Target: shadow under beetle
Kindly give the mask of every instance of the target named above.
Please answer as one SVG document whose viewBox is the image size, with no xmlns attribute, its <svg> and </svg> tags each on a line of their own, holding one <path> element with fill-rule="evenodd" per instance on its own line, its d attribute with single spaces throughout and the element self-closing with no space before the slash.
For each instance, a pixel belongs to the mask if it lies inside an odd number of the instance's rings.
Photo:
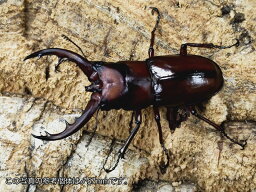
<svg viewBox="0 0 256 192">
<path fill-rule="evenodd" d="M 145 108 L 152 105 L 159 134 L 159 140 L 163 150 L 167 158 L 167 162 L 159 167 L 162 173 L 164 173 L 169 163 L 169 157 L 168 152 L 164 145 L 162 134 L 162 130 L 160 122 L 159 107 L 164 106 L 168 109 L 166 114 L 170 129 L 173 132 L 176 128 L 180 126 L 181 122 L 187 120 L 190 113 L 202 120 L 211 125 L 220 132 L 228 139 L 234 143 L 240 145 L 243 150 L 247 142 L 241 143 L 236 141 L 228 136 L 222 127 L 216 124 L 199 114 L 196 109 L 196 105 L 209 99 L 221 89 L 224 81 L 220 67 L 216 63 L 209 59 L 201 56 L 187 54 L 187 46 L 193 47 L 214 48 L 224 49 L 239 45 L 239 42 L 229 46 L 221 46 L 210 44 L 186 43 L 181 45 L 180 54 L 163 56 L 154 56 L 154 47 L 155 32 L 158 26 L 160 19 L 160 14 L 157 8 L 151 7 L 152 13 L 156 12 L 158 16 L 154 27 L 151 33 L 150 46 L 148 52 L 149 58 L 144 61 L 122 61 L 115 63 L 111 62 L 89 61 L 83 56 L 68 50 L 57 48 L 44 49 L 33 53 L 27 56 L 24 60 L 36 57 L 41 57 L 45 55 L 55 55 L 59 57 L 59 60 L 55 67 L 56 70 L 63 61 L 69 60 L 75 63 L 84 73 L 92 84 L 86 87 L 86 91 L 92 92 L 90 100 L 80 117 L 76 119 L 75 123 L 66 125 L 66 129 L 62 132 L 57 134 L 51 134 L 47 132 L 45 136 L 40 136 L 32 135 L 36 138 L 44 140 L 58 140 L 69 136 L 83 127 L 91 118 L 96 111 L 100 109 L 102 110 L 121 109 L 133 111 L 131 123 L 135 120 L 136 127 L 132 129 L 131 133 L 119 151 L 115 165 L 109 169 L 105 168 L 107 158 L 103 167 L 106 172 L 114 170 L 118 164 L 120 158 L 124 158 L 124 155 L 129 145 L 139 129 L 142 120 L 141 109 Z M 79 48 L 82 53 L 82 49 L 66 36 L 64 37 Z"/>
</svg>

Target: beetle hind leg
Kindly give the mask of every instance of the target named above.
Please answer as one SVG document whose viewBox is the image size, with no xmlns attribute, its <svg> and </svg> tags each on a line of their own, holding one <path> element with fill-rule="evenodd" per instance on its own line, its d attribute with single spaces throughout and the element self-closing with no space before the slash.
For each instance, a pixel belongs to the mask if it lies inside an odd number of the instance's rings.
<svg viewBox="0 0 256 192">
<path fill-rule="evenodd" d="M 242 147 L 242 151 L 244 149 L 247 144 L 247 141 L 245 141 L 242 143 L 239 142 L 235 140 L 229 136 L 228 136 L 223 127 L 216 124 L 199 114 L 197 112 L 195 108 L 196 107 L 190 107 L 190 110 L 191 114 L 202 120 L 211 125 L 217 130 L 221 133 L 228 139 L 232 142 Z"/>
<path fill-rule="evenodd" d="M 180 51 L 180 55 L 187 55 L 187 48 L 188 46 L 192 47 L 207 48 L 214 48 L 223 49 L 230 48 L 234 46 L 239 46 L 239 41 L 240 40 L 236 39 L 236 43 L 235 43 L 231 45 L 225 46 L 215 45 L 211 43 L 199 44 L 201 43 L 186 43 L 181 45 Z"/>
</svg>

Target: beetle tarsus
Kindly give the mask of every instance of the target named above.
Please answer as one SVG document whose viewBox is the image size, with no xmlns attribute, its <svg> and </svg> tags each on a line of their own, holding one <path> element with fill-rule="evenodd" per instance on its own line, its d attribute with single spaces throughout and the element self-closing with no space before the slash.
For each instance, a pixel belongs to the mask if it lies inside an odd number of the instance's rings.
<svg viewBox="0 0 256 192">
<path fill-rule="evenodd" d="M 100 85 L 93 82 L 91 85 L 87 86 L 85 86 L 85 90 L 89 92 L 101 92 L 102 90 Z"/>
<path fill-rule="evenodd" d="M 246 145 L 247 145 L 247 141 L 245 141 L 242 143 L 239 142 L 235 140 L 228 136 L 226 132 L 225 132 L 223 128 L 220 132 L 228 139 L 232 142 L 240 146 L 241 146 L 241 150 L 244 150 Z"/>
<path fill-rule="evenodd" d="M 214 48 L 225 49 L 230 48 L 234 46 L 238 47 L 240 43 L 238 39 L 236 39 L 236 43 L 235 43 L 231 45 L 226 46 L 214 45 L 212 43 L 212 48 Z M 209 48 L 211 48 L 210 46 Z"/>
<path fill-rule="evenodd" d="M 241 44 L 240 43 L 239 39 L 236 39 L 237 42 L 233 45 L 237 47 Z"/>
<path fill-rule="evenodd" d="M 209 43 L 202 43 L 204 44 L 198 43 L 186 43 L 181 45 L 180 51 L 180 55 L 187 55 L 187 48 L 188 46 L 192 47 L 207 48 L 212 48 L 225 49 L 230 48 L 234 46 L 239 46 L 239 41 L 240 40 L 236 39 L 237 42 L 234 44 L 227 46 L 213 45 L 215 44 Z"/>
<path fill-rule="evenodd" d="M 151 33 L 150 46 L 148 52 L 149 57 L 153 57 L 154 55 L 154 47 L 153 49 L 155 37 L 155 32 L 157 28 L 160 21 L 160 14 L 159 10 L 155 7 L 150 7 L 148 8 L 152 9 L 152 14 L 153 16 L 155 11 L 157 14 L 158 14 L 156 22 L 154 27 Z"/>
<path fill-rule="evenodd" d="M 105 166 L 111 153 L 112 153 L 114 144 L 115 144 L 115 138 L 114 138 L 111 143 L 110 145 L 110 149 L 105 160 L 103 164 L 103 167 L 104 171 L 108 173 L 109 172 L 113 171 L 114 169 L 113 170 L 105 168 Z"/>
<path fill-rule="evenodd" d="M 103 169 L 108 173 L 113 171 L 117 166 L 120 160 L 121 157 L 122 159 L 121 154 L 120 152 L 118 155 L 118 157 L 115 164 L 112 168 L 108 169 L 109 168 L 105 168 L 105 164 L 104 163 Z"/>
<path fill-rule="evenodd" d="M 121 158 L 124 159 L 124 155 L 130 144 L 132 140 L 136 134 L 140 126 L 141 122 L 141 111 L 139 110 L 135 112 L 135 119 L 136 127 L 134 128 L 129 136 L 122 147 L 120 149 L 118 153 L 118 157 L 115 164 L 112 168 L 108 169 L 105 168 L 106 163 L 110 154 L 113 151 L 110 151 L 109 155 L 107 157 L 103 166 L 103 168 L 106 172 L 110 172 L 114 170 L 117 166 Z"/>
<path fill-rule="evenodd" d="M 196 107 L 192 107 L 190 108 L 191 114 L 204 121 L 215 128 L 217 130 L 220 132 L 228 139 L 232 142 L 242 147 L 242 151 L 244 149 L 247 144 L 247 141 L 246 141 L 243 143 L 241 143 L 235 140 L 229 136 L 228 136 L 223 127 L 216 124 L 199 114 L 197 112 L 195 108 Z"/>
<path fill-rule="evenodd" d="M 160 115 L 158 107 L 155 106 L 153 107 L 155 120 L 156 121 L 159 135 L 159 141 L 161 145 L 163 151 L 166 156 L 167 160 L 167 161 L 164 165 L 164 162 L 161 162 L 160 169 L 160 170 L 163 175 L 166 171 L 167 166 L 168 168 L 169 163 L 169 159 L 170 159 L 168 151 L 165 146 L 164 143 L 162 129 L 160 121 Z"/>
<path fill-rule="evenodd" d="M 167 160 L 166 164 L 164 161 L 161 162 L 159 166 L 160 168 L 161 173 L 164 174 L 166 173 L 167 167 L 168 169 L 170 159 L 168 151 L 163 144 L 162 146 L 161 144 L 164 153 L 166 156 Z"/>
</svg>

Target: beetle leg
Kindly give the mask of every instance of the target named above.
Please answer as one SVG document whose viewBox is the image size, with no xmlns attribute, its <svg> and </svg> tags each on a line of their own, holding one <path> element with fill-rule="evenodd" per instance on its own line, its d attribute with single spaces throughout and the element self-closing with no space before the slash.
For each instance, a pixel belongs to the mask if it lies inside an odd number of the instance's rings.
<svg viewBox="0 0 256 192">
<path fill-rule="evenodd" d="M 135 113 L 136 112 L 132 111 L 132 115 L 131 119 L 129 123 L 129 133 L 131 133 L 134 119 Z"/>
<path fill-rule="evenodd" d="M 220 126 L 214 123 L 201 115 L 197 113 L 196 109 L 194 108 L 196 107 L 191 107 L 190 110 L 191 114 L 202 120 L 211 125 L 220 132 L 228 139 L 232 142 L 242 147 L 242 151 L 244 149 L 247 143 L 247 141 L 246 141 L 243 143 L 241 143 L 235 140 L 228 136 L 223 127 Z"/>
<path fill-rule="evenodd" d="M 155 11 L 158 15 L 157 18 L 156 23 L 151 33 L 150 46 L 148 52 L 149 57 L 153 57 L 154 55 L 154 47 L 153 49 L 155 37 L 155 32 L 158 26 L 160 19 L 160 13 L 158 9 L 154 7 L 150 7 L 152 10 L 152 15 L 153 15 Z"/>
<path fill-rule="evenodd" d="M 163 161 L 162 163 L 161 161 L 160 170 L 163 175 L 166 171 L 167 166 L 168 168 L 169 162 L 169 155 L 168 151 L 164 145 L 162 130 L 161 124 L 160 121 L 160 116 L 158 107 L 154 106 L 153 108 L 155 116 L 155 120 L 157 124 L 159 135 L 159 141 L 163 150 L 165 154 L 167 159 L 167 163 L 165 165 Z"/>
<path fill-rule="evenodd" d="M 180 55 L 187 55 L 187 46 L 194 47 L 209 48 L 214 48 L 223 49 L 230 48 L 234 46 L 239 46 L 239 41 L 240 40 L 236 39 L 237 42 L 234 44 L 227 46 L 225 46 L 215 45 L 211 43 L 207 44 L 191 43 L 186 43 L 181 45 L 180 51 Z"/>
<path fill-rule="evenodd" d="M 172 133 L 174 133 L 175 129 L 178 127 L 178 123 L 176 119 L 178 113 L 178 109 L 177 108 L 173 108 L 167 107 L 167 112 L 166 114 L 169 125 L 169 127 Z"/>
<path fill-rule="evenodd" d="M 136 111 L 135 115 L 135 119 L 136 127 L 134 128 L 129 136 L 125 142 L 125 143 L 120 149 L 118 153 L 118 155 L 115 165 L 111 168 L 109 169 L 105 168 L 105 166 L 107 162 L 108 158 L 110 154 L 110 152 L 106 159 L 104 163 L 103 168 L 107 173 L 112 171 L 116 168 L 118 164 L 120 159 L 125 157 L 124 156 L 124 155 L 129 145 L 136 134 L 140 126 L 141 122 L 141 118 L 142 118 L 140 109 L 139 111 Z"/>
</svg>

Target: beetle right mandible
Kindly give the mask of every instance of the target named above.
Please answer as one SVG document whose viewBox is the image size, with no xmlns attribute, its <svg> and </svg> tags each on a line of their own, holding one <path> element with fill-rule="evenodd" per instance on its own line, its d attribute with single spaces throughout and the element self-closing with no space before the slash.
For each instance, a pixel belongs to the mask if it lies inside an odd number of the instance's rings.
<svg viewBox="0 0 256 192">
<path fill-rule="evenodd" d="M 135 118 L 136 127 L 134 128 L 122 147 L 119 151 L 118 159 L 113 167 L 109 169 L 103 168 L 108 172 L 114 170 L 120 160 L 124 155 L 129 145 L 139 129 L 142 120 L 141 109 L 145 108 L 152 105 L 159 134 L 159 140 L 163 150 L 167 158 L 167 162 L 161 167 L 161 171 L 164 172 L 169 162 L 169 156 L 162 137 L 162 130 L 160 122 L 159 107 L 163 106 L 167 108 L 167 117 L 170 129 L 173 132 L 181 123 L 187 119 L 190 113 L 209 124 L 222 133 L 227 138 L 234 143 L 240 145 L 243 149 L 247 143 L 240 143 L 229 137 L 221 126 L 214 123 L 201 115 L 197 112 L 196 107 L 200 103 L 209 99 L 214 95 L 222 88 L 224 80 L 220 67 L 216 63 L 209 59 L 201 56 L 187 54 L 187 46 L 193 47 L 214 48 L 224 49 L 239 45 L 239 42 L 229 46 L 220 46 L 211 44 L 186 43 L 181 45 L 180 54 L 163 56 L 154 56 L 154 47 L 155 32 L 160 20 L 160 14 L 157 8 L 152 7 L 152 14 L 156 12 L 158 15 L 155 26 L 151 33 L 150 45 L 148 53 L 150 57 L 144 61 L 120 61 L 115 63 L 96 61 L 89 61 L 84 57 L 78 54 L 68 50 L 56 48 L 45 49 L 33 53 L 27 56 L 24 60 L 36 57 L 41 57 L 45 55 L 55 55 L 59 57 L 59 61 L 56 68 L 65 60 L 69 60 L 75 62 L 85 74 L 92 84 L 86 87 L 86 91 L 92 92 L 91 99 L 80 117 L 76 120 L 74 124 L 67 124 L 66 128 L 63 132 L 56 134 L 51 134 L 47 132 L 45 136 L 32 135 L 38 139 L 49 140 L 55 140 L 62 139 L 76 132 L 84 126 L 98 109 L 105 110 L 118 109 L 133 110 L 132 122 Z M 66 39 L 70 41 L 74 44 L 81 50 L 73 41 L 66 37 Z"/>
</svg>

